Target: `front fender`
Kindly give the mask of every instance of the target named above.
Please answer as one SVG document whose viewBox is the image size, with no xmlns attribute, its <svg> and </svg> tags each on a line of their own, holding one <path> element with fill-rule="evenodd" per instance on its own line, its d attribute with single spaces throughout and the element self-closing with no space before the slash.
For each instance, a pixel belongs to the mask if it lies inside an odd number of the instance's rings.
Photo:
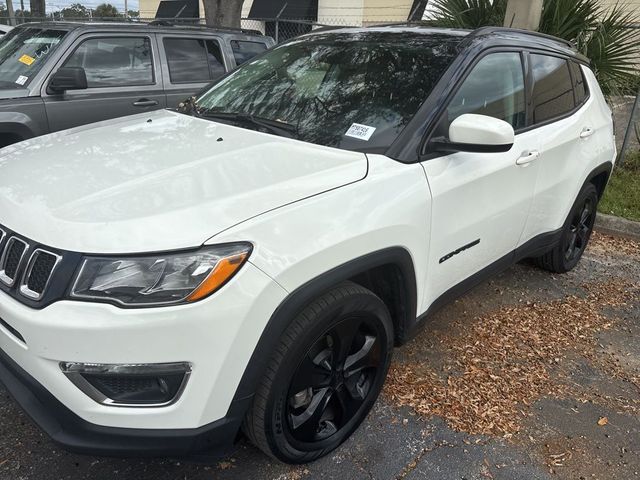
<svg viewBox="0 0 640 480">
<path fill-rule="evenodd" d="M 25 140 L 37 136 L 48 133 L 48 124 L 43 102 L 38 98 L 28 98 L 18 102 L 4 105 L 0 103 L 0 136 L 6 138 L 10 136 L 17 141 Z"/>
</svg>

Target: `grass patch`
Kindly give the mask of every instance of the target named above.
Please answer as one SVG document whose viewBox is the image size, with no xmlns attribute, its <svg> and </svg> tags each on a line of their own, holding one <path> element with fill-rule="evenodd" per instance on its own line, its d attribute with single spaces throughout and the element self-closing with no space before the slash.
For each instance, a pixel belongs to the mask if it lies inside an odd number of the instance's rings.
<svg viewBox="0 0 640 480">
<path fill-rule="evenodd" d="M 614 215 L 636 221 L 640 221 L 640 151 L 633 153 L 626 158 L 623 166 L 615 168 L 611 178 L 599 206 L 599 212 Z"/>
</svg>

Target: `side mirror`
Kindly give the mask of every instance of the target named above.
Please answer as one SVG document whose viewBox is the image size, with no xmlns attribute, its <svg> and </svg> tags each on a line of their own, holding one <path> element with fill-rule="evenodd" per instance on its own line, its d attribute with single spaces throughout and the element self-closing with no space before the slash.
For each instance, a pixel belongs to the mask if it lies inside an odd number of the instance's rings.
<svg viewBox="0 0 640 480">
<path fill-rule="evenodd" d="M 432 142 L 437 151 L 455 152 L 457 151 L 483 153 L 491 153 L 508 152 L 512 147 L 515 140 L 515 133 L 513 127 L 505 121 L 484 115 L 472 114 L 464 114 L 454 119 L 449 128 L 449 140 L 436 139 Z"/>
<path fill-rule="evenodd" d="M 87 81 L 86 74 L 83 68 L 79 67 L 62 67 L 55 72 L 49 83 L 48 90 L 54 93 L 62 93 L 68 90 L 76 90 L 87 89 Z"/>
</svg>

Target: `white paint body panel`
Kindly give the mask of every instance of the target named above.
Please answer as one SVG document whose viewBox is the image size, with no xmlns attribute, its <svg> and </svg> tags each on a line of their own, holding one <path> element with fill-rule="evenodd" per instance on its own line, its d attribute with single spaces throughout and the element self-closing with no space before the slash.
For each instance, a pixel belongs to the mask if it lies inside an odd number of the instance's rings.
<svg viewBox="0 0 640 480">
<path fill-rule="evenodd" d="M 213 234 L 266 211 L 361 179 L 366 175 L 367 161 L 363 154 L 328 148 L 226 125 L 167 111 L 160 111 L 110 121 L 39 137 L 2 150 L 0 154 L 0 210 L 3 224 L 29 238 L 41 238 L 46 231 L 46 245 L 66 250 L 101 253 L 128 253 L 188 248 L 199 245 Z"/>
<path fill-rule="evenodd" d="M 195 304 L 161 308 L 139 309 L 123 309 L 107 304 L 71 301 L 59 301 L 42 310 L 33 310 L 0 292 L 0 317 L 19 328 L 28 346 L 16 340 L 4 327 L 0 326 L 0 348 L 9 355 L 28 373 L 44 386 L 60 401 L 83 419 L 96 424 L 115 427 L 159 429 L 168 428 L 195 428 L 225 416 L 241 377 L 269 316 L 264 314 L 276 309 L 288 293 L 252 265 L 246 265 L 233 280 L 215 295 Z M 125 408 L 100 405 L 76 388 L 62 373 L 59 366 L 60 361 L 119 363 L 160 363 L 186 360 L 193 364 L 193 371 L 183 394 L 175 404 L 161 408 Z"/>
<path fill-rule="evenodd" d="M 418 295 L 416 309 L 420 315 L 444 292 L 539 234 L 559 229 L 589 172 L 616 157 L 610 114 L 591 73 L 586 71 L 592 98 L 572 117 L 516 135 L 512 151 L 498 154 L 457 153 L 415 164 L 403 164 L 381 155 L 368 155 L 320 147 L 167 112 L 131 117 L 42 137 L 0 151 L 0 223 L 44 245 L 82 252 L 125 253 L 168 250 L 234 241 L 251 241 L 255 247 L 246 266 L 225 286 L 208 299 L 189 305 L 144 309 L 122 309 L 111 305 L 61 300 L 41 310 L 32 310 L 0 291 L 0 316 L 25 335 L 27 348 L 0 326 L 0 348 L 81 418 L 100 425 L 143 428 L 194 428 L 224 417 L 252 353 L 273 312 L 288 294 L 317 276 L 360 256 L 390 247 L 406 248 L 413 260 Z M 146 409 L 120 408 L 99 405 L 79 391 L 59 370 L 59 361 L 130 363 L 193 362 L 194 372 L 181 399 L 174 406 Z M 440 258 L 478 238 L 481 243 L 441 263 Z M 541 155 L 526 165 L 516 165 L 519 158 L 534 149 Z M 577 140 L 583 127 L 596 129 L 593 136 Z"/>
<path fill-rule="evenodd" d="M 615 140 L 610 108 L 606 103 L 594 75 L 589 69 L 582 67 L 591 93 L 590 97 L 578 112 L 569 117 L 535 129 L 538 135 L 537 146 L 541 156 L 534 162 L 539 164 L 533 204 L 520 244 L 539 234 L 561 228 L 585 179 L 598 166 L 608 162 L 615 162 L 616 152 Z M 592 129 L 595 134 L 581 139 L 580 134 L 587 128 Z"/>
<path fill-rule="evenodd" d="M 449 138 L 452 143 L 473 144 L 496 145 L 511 145 L 514 141 L 514 131 L 512 126 L 505 121 L 481 115 L 473 114 L 465 114 L 456 118 L 451 124 L 449 128 Z"/>
</svg>

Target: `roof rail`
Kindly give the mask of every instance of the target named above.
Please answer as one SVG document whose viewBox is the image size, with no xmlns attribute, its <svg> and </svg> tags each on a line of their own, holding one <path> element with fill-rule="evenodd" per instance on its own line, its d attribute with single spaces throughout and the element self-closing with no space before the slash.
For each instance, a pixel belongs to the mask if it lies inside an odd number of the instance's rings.
<svg viewBox="0 0 640 480">
<path fill-rule="evenodd" d="M 258 30 L 240 28 L 216 26 L 211 26 L 194 23 L 193 20 L 199 20 L 197 19 L 157 19 L 148 23 L 149 26 L 180 27 L 217 30 L 221 31 L 238 32 L 246 34 L 264 36 L 264 34 Z"/>
<path fill-rule="evenodd" d="M 484 26 L 486 27 L 481 27 L 474 30 L 469 34 L 469 37 L 473 37 L 493 33 L 515 33 L 528 35 L 542 38 L 564 44 L 566 46 L 572 49 L 576 49 L 575 45 L 570 41 L 557 37 L 535 31 L 520 29 L 506 27 L 492 26 Z"/>
<path fill-rule="evenodd" d="M 444 27 L 433 26 L 428 20 L 406 20 L 404 21 L 391 22 L 385 23 L 376 24 L 372 24 L 369 26 L 373 28 L 378 27 L 392 27 L 397 26 L 402 27 L 404 26 L 409 27 L 416 26 L 421 27 L 440 28 Z"/>
</svg>

